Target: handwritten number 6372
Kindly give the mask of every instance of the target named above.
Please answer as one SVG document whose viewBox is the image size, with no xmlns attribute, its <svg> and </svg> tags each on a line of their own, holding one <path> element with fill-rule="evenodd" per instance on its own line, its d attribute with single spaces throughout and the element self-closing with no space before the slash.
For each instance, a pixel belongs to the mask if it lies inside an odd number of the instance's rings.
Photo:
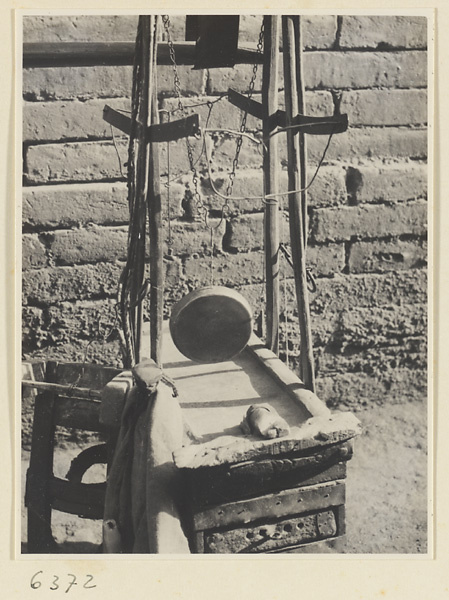
<svg viewBox="0 0 449 600">
<path fill-rule="evenodd" d="M 67 580 L 63 579 L 59 576 L 55 575 L 52 576 L 53 578 L 49 587 L 50 590 L 55 591 L 61 588 L 65 589 L 65 593 L 68 593 L 73 586 L 80 585 L 82 584 L 77 581 L 77 576 L 69 573 L 66 576 Z M 30 580 L 30 585 L 32 589 L 39 589 L 43 584 L 41 575 L 45 573 L 42 570 L 35 573 Z M 97 586 L 93 583 L 93 575 L 86 574 L 83 579 L 82 588 L 87 589 L 92 589 Z"/>
</svg>

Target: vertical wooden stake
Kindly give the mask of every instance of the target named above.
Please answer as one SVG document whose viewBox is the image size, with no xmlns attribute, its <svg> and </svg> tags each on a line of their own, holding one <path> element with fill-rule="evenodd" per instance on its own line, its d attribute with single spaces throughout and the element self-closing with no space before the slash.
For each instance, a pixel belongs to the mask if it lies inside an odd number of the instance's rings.
<svg viewBox="0 0 449 600">
<path fill-rule="evenodd" d="M 139 363 L 142 332 L 142 308 L 141 293 L 145 276 L 145 263 L 146 201 L 146 192 L 148 177 L 148 162 L 149 144 L 145 133 L 150 122 L 152 97 L 152 79 L 154 44 L 154 16 L 139 16 L 139 25 L 142 29 L 141 62 L 142 68 L 140 76 L 142 80 L 142 90 L 137 118 L 141 125 L 139 134 L 137 138 L 138 150 L 136 169 L 136 184 L 135 189 L 134 212 L 143 217 L 138 222 L 135 217 L 131 219 L 136 225 L 137 248 L 136 254 L 133 258 L 133 275 L 130 293 L 130 302 L 133 307 L 131 317 L 135 347 L 135 362 Z"/>
<path fill-rule="evenodd" d="M 150 278 L 151 284 L 150 307 L 150 357 L 161 367 L 163 311 L 163 291 L 164 287 L 163 266 L 162 227 L 162 217 L 159 164 L 159 148 L 157 143 L 151 143 L 150 148 L 148 203 L 150 242 Z M 152 114 L 154 125 L 158 122 L 157 96 L 155 91 Z"/>
<path fill-rule="evenodd" d="M 278 110 L 278 77 L 279 55 L 279 16 L 272 16 L 266 15 L 264 19 L 264 53 L 262 91 L 264 155 L 263 157 L 264 195 L 279 193 L 279 159 L 277 137 L 270 137 L 270 126 L 269 117 Z M 266 283 L 266 344 L 277 355 L 279 351 L 279 220 L 278 199 L 267 199 L 264 216 L 265 275 Z"/>
<path fill-rule="evenodd" d="M 164 286 L 163 267 L 162 217 L 159 164 L 159 148 L 157 143 L 150 143 L 147 198 L 149 222 L 150 246 L 150 280 L 151 284 L 150 305 L 150 357 L 161 367 L 163 311 L 163 290 Z M 157 124 L 159 120 L 157 93 L 157 68 L 156 64 L 157 48 L 157 16 L 155 26 L 154 55 L 151 77 L 152 85 L 152 99 L 151 124 Z"/>
<path fill-rule="evenodd" d="M 307 231 L 304 216 L 303 192 L 289 194 L 289 212 L 291 245 L 296 289 L 300 334 L 300 367 L 301 377 L 308 389 L 315 391 L 314 370 L 306 272 L 305 251 Z M 284 77 L 285 95 L 286 121 L 287 127 L 291 126 L 293 117 L 299 113 L 298 87 L 302 89 L 302 82 L 297 82 L 297 77 L 301 75 L 301 52 L 299 31 L 300 25 L 300 16 L 282 16 Z M 305 157 L 305 148 L 300 152 L 300 138 L 294 135 L 292 129 L 287 129 L 288 173 L 288 191 L 303 189 L 304 174 L 301 170 L 301 155 L 303 162 Z"/>
<path fill-rule="evenodd" d="M 55 392 L 45 391 L 36 395 L 33 425 L 30 461 L 27 477 L 26 502 L 27 510 L 27 536 L 29 553 L 44 553 L 55 552 L 55 543 L 52 535 L 51 518 L 52 509 L 49 488 L 50 481 L 53 476 L 53 459 L 55 426 L 53 409 L 56 397 Z M 45 381 L 50 382 L 55 382 L 56 376 L 57 363 L 51 361 L 47 362 Z"/>
</svg>

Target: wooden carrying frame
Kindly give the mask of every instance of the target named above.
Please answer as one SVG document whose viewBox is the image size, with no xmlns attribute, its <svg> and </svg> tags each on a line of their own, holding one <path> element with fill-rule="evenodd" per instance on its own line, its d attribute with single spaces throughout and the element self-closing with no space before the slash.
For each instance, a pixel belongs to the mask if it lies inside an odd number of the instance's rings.
<svg viewBox="0 0 449 600">
<path fill-rule="evenodd" d="M 264 16 L 264 55 L 235 48 L 233 62 L 263 63 L 262 103 L 251 101 L 230 90 L 228 100 L 262 120 L 264 140 L 265 240 L 266 270 L 266 345 L 254 336 L 240 356 L 221 364 L 199 366 L 177 353 L 168 334 L 163 331 L 162 308 L 163 277 L 158 142 L 186 136 L 199 130 L 196 116 L 160 126 L 155 108 L 157 95 L 155 65 L 167 61 L 167 52 L 156 44 L 153 59 L 146 64 L 147 112 L 136 132 L 149 157 L 146 170 L 138 185 L 146 188 L 150 229 L 150 277 L 151 281 L 150 336 L 141 338 L 156 364 L 164 364 L 164 372 L 175 380 L 187 418 L 200 428 L 200 443 L 176 451 L 174 461 L 184 475 L 186 508 L 184 518 L 192 552 L 199 553 L 282 552 L 288 551 L 319 552 L 331 547 L 345 532 L 344 514 L 346 463 L 352 454 L 352 439 L 358 432 L 359 422 L 349 413 L 332 414 L 314 394 L 314 377 L 305 263 L 307 220 L 305 133 L 330 135 L 346 130 L 347 118 L 343 115 L 324 118 L 305 117 L 299 16 Z M 53 473 L 54 430 L 57 424 L 105 433 L 107 440 L 101 451 L 78 462 L 87 466 L 93 460 L 111 461 L 120 419 L 101 423 L 101 390 L 119 371 L 112 368 L 84 365 L 84 378 L 73 387 L 75 366 L 52 363 L 28 365 L 36 384 L 24 383 L 40 389 L 36 397 L 30 466 L 27 478 L 28 552 L 49 552 L 55 547 L 51 533 L 51 512 L 53 508 L 91 518 L 102 518 L 105 484 L 82 484 L 78 468 L 77 480 L 57 480 Z M 292 255 L 300 325 L 301 380 L 276 357 L 279 345 L 279 212 L 276 200 L 279 189 L 277 136 L 271 135 L 276 127 L 287 128 L 289 207 Z M 248 406 L 268 401 L 290 425 L 290 434 L 278 440 L 262 440 L 242 435 L 238 423 Z M 25 47 L 24 62 L 29 67 L 56 61 L 60 55 L 47 48 Z M 285 92 L 285 112 L 278 109 L 278 81 L 281 20 L 282 24 Z M 130 47 L 98 48 L 109 64 L 128 64 Z M 92 64 L 92 49 L 71 46 L 60 51 L 71 55 L 76 64 Z M 126 132 L 131 132 L 130 120 L 106 106 L 104 119 Z M 193 44 L 183 44 L 179 63 L 196 64 Z M 151 17 L 141 17 L 154 46 Z M 236 384 L 239 393 L 233 398 L 226 394 Z M 207 56 L 207 43 L 202 40 L 201 57 Z M 140 320 L 136 328 L 140 332 L 144 326 Z M 208 29 L 203 17 L 200 27 Z"/>
</svg>

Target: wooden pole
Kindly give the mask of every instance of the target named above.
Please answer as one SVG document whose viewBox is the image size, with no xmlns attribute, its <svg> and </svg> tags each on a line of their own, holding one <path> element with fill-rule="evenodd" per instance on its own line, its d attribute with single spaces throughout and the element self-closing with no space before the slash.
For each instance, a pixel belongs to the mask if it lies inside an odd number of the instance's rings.
<svg viewBox="0 0 449 600">
<path fill-rule="evenodd" d="M 264 195 L 279 193 L 279 165 L 278 142 L 277 137 L 270 137 L 270 126 L 269 117 L 278 111 L 278 78 L 279 56 L 279 16 L 272 16 L 266 15 L 264 19 L 264 55 L 262 89 L 264 151 L 263 163 L 264 183 Z M 265 258 L 266 301 L 266 343 L 268 348 L 278 355 L 279 349 L 279 212 L 277 199 L 267 199 L 265 206 L 264 218 Z"/>
<path fill-rule="evenodd" d="M 304 220 L 303 195 L 300 191 L 289 195 L 289 210 L 290 232 L 298 311 L 300 335 L 300 370 L 301 378 L 309 389 L 313 392 L 315 387 L 314 376 L 314 370 L 306 272 L 305 254 L 306 224 Z M 286 119 L 286 127 L 291 126 L 293 118 L 299 113 L 298 86 L 297 77 L 301 72 L 301 52 L 299 34 L 300 16 L 282 16 L 284 75 Z M 287 129 L 288 175 L 288 187 L 289 191 L 302 189 L 304 177 L 301 171 L 301 157 L 304 153 L 304 149 L 300 151 L 299 137 L 294 135 L 292 129 Z M 299 82 L 300 90 L 303 82 Z"/>
<path fill-rule="evenodd" d="M 55 424 L 54 414 L 55 392 L 46 390 L 37 395 L 35 402 L 30 461 L 29 468 L 27 474 L 26 503 L 28 512 L 27 525 L 28 553 L 46 553 L 55 551 L 55 543 L 52 535 L 51 520 L 52 509 L 49 485 L 53 475 L 53 459 Z M 54 382 L 56 375 L 57 363 L 49 361 L 46 368 L 46 380 Z"/>
<path fill-rule="evenodd" d="M 130 305 L 132 306 L 130 318 L 135 346 L 135 362 L 138 363 L 140 359 L 140 354 L 142 323 L 142 291 L 145 275 L 145 244 L 146 222 L 146 189 L 148 177 L 148 158 L 149 146 L 146 134 L 147 127 L 150 123 L 152 92 L 152 79 L 151 75 L 153 61 L 154 39 L 154 16 L 141 16 L 138 21 L 142 29 L 141 48 L 141 72 L 142 88 L 137 118 L 144 126 L 137 137 L 137 153 L 135 196 L 131 220 L 135 229 L 133 233 L 135 244 L 135 253 L 132 259 L 132 278 L 130 288 Z"/>
<path fill-rule="evenodd" d="M 83 66 L 97 66 L 101 65 L 108 66 L 132 65 L 135 51 L 135 42 L 41 42 L 37 43 L 23 43 L 23 68 L 42 68 L 64 66 L 78 67 Z M 196 42 L 174 42 L 177 65 L 194 65 L 196 56 Z M 262 63 L 262 55 L 254 48 L 238 48 L 235 57 L 235 64 L 247 64 L 251 65 Z M 172 65 L 168 44 L 161 44 L 158 49 L 157 65 Z"/>
<path fill-rule="evenodd" d="M 164 279 L 163 266 L 162 219 L 159 161 L 159 147 L 157 143 L 151 141 L 149 155 L 149 165 L 147 199 L 149 220 L 150 244 L 150 282 L 151 287 L 150 302 L 150 357 L 161 367 L 163 312 L 163 295 Z M 154 60 L 152 68 L 152 90 L 153 98 L 151 116 L 151 123 L 154 125 L 159 123 L 159 115 L 157 103 L 157 68 L 156 64 L 157 48 L 157 36 L 155 42 Z"/>
</svg>

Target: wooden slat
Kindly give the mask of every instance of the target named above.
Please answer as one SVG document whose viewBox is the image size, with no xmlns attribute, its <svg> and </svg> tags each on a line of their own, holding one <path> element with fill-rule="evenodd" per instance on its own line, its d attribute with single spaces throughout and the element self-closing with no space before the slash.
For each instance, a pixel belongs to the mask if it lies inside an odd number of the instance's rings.
<svg viewBox="0 0 449 600">
<path fill-rule="evenodd" d="M 147 136 L 150 142 L 160 142 L 175 141 L 181 138 L 196 135 L 199 131 L 199 118 L 198 114 L 193 114 L 184 118 L 160 124 L 156 124 L 150 125 L 147 129 Z M 125 134 L 130 135 L 131 131 L 131 118 L 105 104 L 103 111 L 103 119 L 108 123 L 119 129 Z"/>
<path fill-rule="evenodd" d="M 30 461 L 27 476 L 26 498 L 25 500 L 28 511 L 27 529 L 28 549 L 29 553 L 45 553 L 54 550 L 54 541 L 51 530 L 51 508 L 48 484 L 53 474 L 53 457 L 55 424 L 54 415 L 55 394 L 49 390 L 37 395 L 35 402 Z M 57 364 L 52 361 L 48 361 L 46 371 L 46 379 L 51 382 L 55 379 Z"/>
<path fill-rule="evenodd" d="M 200 511 L 193 515 L 193 522 L 195 530 L 217 529 L 225 526 L 244 524 L 260 519 L 267 520 L 314 511 L 344 504 L 345 500 L 345 485 L 343 481 L 338 481 L 328 484 L 322 484 L 294 489 L 266 495 L 256 498 L 223 504 Z"/>
<path fill-rule="evenodd" d="M 275 523 L 265 523 L 251 524 L 245 527 L 237 528 L 228 531 L 210 532 L 204 532 L 204 552 L 217 554 L 228 553 L 263 553 L 287 548 L 297 544 L 336 536 L 337 526 L 333 510 L 328 510 L 313 514 L 279 520 Z"/>
<path fill-rule="evenodd" d="M 283 553 L 314 554 L 337 553 L 339 552 L 339 548 L 343 541 L 343 539 L 339 536 L 338 536 L 324 540 L 314 541 L 309 543 L 303 544 L 269 552 L 266 553 Z"/>
<path fill-rule="evenodd" d="M 314 393 L 315 381 L 310 318 L 306 273 L 306 262 L 305 258 L 307 231 L 307 218 L 305 206 L 306 193 L 302 191 L 289 194 L 289 217 L 290 235 L 297 301 L 300 335 L 300 374 L 306 387 Z M 299 16 L 288 16 L 282 15 L 285 102 L 287 127 L 291 126 L 295 115 L 303 112 L 303 84 L 300 76 L 301 66 L 301 50 L 299 34 Z M 296 137 L 292 129 L 287 129 L 288 185 L 289 191 L 302 190 L 305 186 L 305 139 L 303 133 Z"/>
<path fill-rule="evenodd" d="M 263 119 L 264 154 L 263 158 L 264 190 L 264 195 L 275 194 L 279 193 L 279 162 L 278 139 L 270 136 L 271 131 L 269 118 L 278 110 L 278 95 L 279 39 L 279 17 L 266 15 L 264 19 L 264 61 L 262 87 Z M 278 199 L 266 201 L 264 213 L 264 240 L 265 262 L 266 296 L 266 343 L 269 349 L 278 355 L 279 349 L 279 217 L 279 210 Z"/>
<path fill-rule="evenodd" d="M 76 382 L 76 386 L 80 387 L 89 388 L 93 390 L 100 390 L 111 380 L 123 370 L 121 369 L 94 364 L 68 363 L 59 363 L 56 370 L 55 379 L 55 383 L 73 386 Z"/>
<path fill-rule="evenodd" d="M 244 499 L 272 492 L 295 488 L 299 486 L 310 485 L 344 479 L 346 475 L 346 462 L 341 462 L 334 464 L 323 465 L 315 464 L 312 457 L 302 459 L 266 460 L 258 462 L 253 465 L 244 463 L 236 469 L 224 469 L 217 473 L 210 472 L 218 469 L 206 469 L 207 473 L 202 473 L 201 469 L 189 472 L 190 482 L 189 488 L 191 501 L 193 506 L 201 507 Z M 290 463 L 290 470 L 282 470 L 281 463 Z"/>
<path fill-rule="evenodd" d="M 264 110 L 262 104 L 259 102 L 249 98 L 230 88 L 229 87 L 227 95 L 229 102 L 235 106 L 243 111 L 248 112 L 252 116 L 258 119 L 262 120 L 264 116 Z"/>
<path fill-rule="evenodd" d="M 293 399 L 300 405 L 304 407 L 311 416 L 331 416 L 331 412 L 316 394 L 306 388 L 305 383 L 278 358 L 275 354 L 265 347 L 257 336 L 253 334 L 246 349 L 254 356 L 264 369 L 289 395 Z"/>
<path fill-rule="evenodd" d="M 134 42 L 41 42 L 37 43 L 23 43 L 23 68 L 40 68 L 64 66 L 88 66 L 105 65 L 112 66 L 133 64 L 135 46 Z M 196 52 L 195 42 L 174 42 L 177 65 L 194 65 Z M 254 49 L 250 48 L 238 48 L 235 57 L 235 64 L 262 64 L 262 56 Z M 171 65 L 171 60 L 168 45 L 160 44 L 158 50 L 157 65 Z"/>
<path fill-rule="evenodd" d="M 162 366 L 162 330 L 163 324 L 164 290 L 163 243 L 162 211 L 160 182 L 159 157 L 159 147 L 157 143 L 151 141 L 149 152 L 149 174 L 147 202 L 148 206 L 150 247 L 150 283 L 151 287 L 150 300 L 150 355 L 157 365 Z M 153 78 L 153 96 L 151 122 L 153 126 L 157 126 L 159 116 L 157 102 L 157 82 L 156 69 L 154 69 Z"/>
<path fill-rule="evenodd" d="M 232 67 L 235 65 L 238 46 L 239 22 L 239 15 L 198 15 L 196 48 L 195 69 L 226 67 Z"/>
<path fill-rule="evenodd" d="M 95 401 L 84 399 L 59 397 L 54 405 L 54 418 L 57 425 L 71 428 L 75 428 L 98 432 L 105 431 L 105 427 L 100 422 L 99 417 L 101 405 L 99 401 Z"/>
<path fill-rule="evenodd" d="M 55 509 L 72 514 L 76 514 L 85 518 L 98 519 L 103 518 L 103 513 L 106 483 L 98 483 L 88 484 L 71 482 L 53 477 L 49 483 L 49 490 L 51 501 L 51 505 Z"/>
<path fill-rule="evenodd" d="M 86 388 L 76 387 L 68 385 L 53 383 L 38 381 L 32 381 L 22 380 L 22 386 L 26 388 L 34 388 L 37 392 L 48 391 L 62 395 L 62 394 L 70 396 L 72 395 L 77 398 L 84 398 L 101 399 L 101 391 Z"/>
</svg>

